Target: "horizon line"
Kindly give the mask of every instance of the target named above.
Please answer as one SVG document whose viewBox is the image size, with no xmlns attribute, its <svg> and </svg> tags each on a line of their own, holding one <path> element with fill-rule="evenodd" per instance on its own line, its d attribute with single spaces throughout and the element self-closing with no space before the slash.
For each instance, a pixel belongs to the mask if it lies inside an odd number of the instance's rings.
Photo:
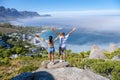
<svg viewBox="0 0 120 80">
<path fill-rule="evenodd" d="M 59 14 L 63 15 L 64 13 L 64 15 L 68 14 L 72 14 L 73 16 L 73 14 L 86 15 L 120 15 L 120 10 L 118 9 L 109 9 L 107 10 L 80 10 L 76 11 L 78 10 L 74 11 L 55 11 L 41 12 L 37 12 L 40 14 Z"/>
</svg>

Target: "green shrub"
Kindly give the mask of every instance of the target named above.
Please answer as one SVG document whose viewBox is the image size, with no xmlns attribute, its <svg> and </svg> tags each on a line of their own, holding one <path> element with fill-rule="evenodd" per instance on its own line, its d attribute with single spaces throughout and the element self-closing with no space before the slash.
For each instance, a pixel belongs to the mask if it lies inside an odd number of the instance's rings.
<svg viewBox="0 0 120 80">
<path fill-rule="evenodd" d="M 111 53 L 106 51 L 105 53 L 104 51 L 105 56 L 109 59 L 113 58 L 112 57 Z"/>
<path fill-rule="evenodd" d="M 67 55 L 68 54 L 71 54 L 72 50 L 66 50 Z"/>
<path fill-rule="evenodd" d="M 33 65 L 28 65 L 30 66 L 23 66 L 23 67 L 19 69 L 19 73 L 29 72 L 33 71 L 37 69 L 37 67 Z"/>
<path fill-rule="evenodd" d="M 88 52 L 80 52 L 80 56 L 83 58 L 88 58 L 90 54 L 90 51 L 86 51 Z"/>
<path fill-rule="evenodd" d="M 1 79 L 3 75 L 0 73 L 0 77 Z"/>
<path fill-rule="evenodd" d="M 33 57 L 29 56 L 26 57 L 22 55 L 17 58 L 24 61 L 34 60 L 33 59 Z"/>
<path fill-rule="evenodd" d="M 90 67 L 98 62 L 105 62 L 105 60 L 101 59 L 89 59 L 85 58 L 87 59 L 83 59 L 79 66 L 79 68 L 92 68 Z"/>
<path fill-rule="evenodd" d="M 112 72 L 112 80 L 120 80 L 120 72 Z"/>
<path fill-rule="evenodd" d="M 98 62 L 93 64 L 92 66 L 92 70 L 95 72 L 105 76 L 111 75 L 112 76 L 112 80 L 120 80 L 120 76 L 119 78 L 120 74 L 120 62 L 118 61 L 114 61 L 108 60 L 110 61 L 102 62 Z"/>
<path fill-rule="evenodd" d="M 93 71 L 94 71 L 101 74 L 105 73 L 106 75 L 111 74 L 111 73 L 114 68 L 114 64 L 111 62 L 112 63 L 108 62 L 99 62 L 97 63 L 92 65 L 92 67 Z"/>
<path fill-rule="evenodd" d="M 13 54 L 19 54 L 23 55 L 27 53 L 28 52 L 30 51 L 26 48 L 22 46 L 14 46 L 14 47 L 10 49 L 10 52 Z"/>
<path fill-rule="evenodd" d="M 2 60 L 4 59 L 0 57 L 0 66 L 3 65 Z"/>
<path fill-rule="evenodd" d="M 120 49 L 117 50 L 113 52 L 106 52 L 108 51 L 104 52 L 105 56 L 109 59 L 112 59 L 114 56 L 119 55 L 120 55 Z"/>
<path fill-rule="evenodd" d="M 6 50 L 2 52 L 2 56 L 5 58 L 6 57 L 10 57 L 11 53 L 10 50 Z"/>
<path fill-rule="evenodd" d="M 5 57 L 3 61 L 4 64 L 7 65 L 8 65 L 10 61 L 8 57 Z"/>
<path fill-rule="evenodd" d="M 71 54 L 67 55 L 67 61 L 73 66 L 78 67 L 79 66 L 81 61 L 81 57 L 80 54 L 74 53 L 69 53 Z"/>
<path fill-rule="evenodd" d="M 115 66 L 115 67 L 113 71 L 118 72 L 120 72 L 120 65 L 119 65 Z"/>
<path fill-rule="evenodd" d="M 115 67 L 112 73 L 112 80 L 120 80 L 120 64 L 116 66 Z"/>
<path fill-rule="evenodd" d="M 43 54 L 46 54 L 47 56 L 48 53 L 46 49 L 45 51 L 44 49 Z"/>
</svg>

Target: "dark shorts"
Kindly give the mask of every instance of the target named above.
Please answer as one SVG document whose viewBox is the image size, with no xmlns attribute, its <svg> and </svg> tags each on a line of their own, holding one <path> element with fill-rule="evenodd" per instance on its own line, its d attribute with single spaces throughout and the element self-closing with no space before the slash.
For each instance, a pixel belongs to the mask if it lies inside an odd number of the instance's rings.
<svg viewBox="0 0 120 80">
<path fill-rule="evenodd" d="M 55 52 L 55 48 L 53 47 L 49 47 L 48 49 L 48 53 L 50 53 L 50 54 Z"/>
<path fill-rule="evenodd" d="M 66 46 L 65 48 L 59 47 L 59 53 L 61 54 L 65 54 L 66 52 Z"/>
</svg>

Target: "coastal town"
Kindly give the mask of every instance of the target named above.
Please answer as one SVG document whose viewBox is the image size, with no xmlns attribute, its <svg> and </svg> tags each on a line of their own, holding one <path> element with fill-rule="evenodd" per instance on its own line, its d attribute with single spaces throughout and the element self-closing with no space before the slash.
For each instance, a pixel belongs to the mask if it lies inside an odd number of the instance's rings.
<svg viewBox="0 0 120 80">
<path fill-rule="evenodd" d="M 44 47 L 40 46 L 42 44 L 39 44 L 39 46 L 34 46 L 36 45 L 33 41 L 32 43 L 33 38 L 34 40 L 35 34 L 39 32 L 39 33 L 44 29 L 40 28 L 38 30 L 38 27 L 36 31 L 29 27 L 28 29 L 26 28 L 21 28 L 21 29 L 14 26 L 14 28 L 11 28 L 11 31 L 3 32 L 0 33 L 0 46 L 6 49 L 7 50 L 9 50 L 14 47 L 17 46 L 16 48 L 17 50 L 17 47 L 23 48 L 27 50 L 27 52 L 23 54 L 26 56 L 29 56 L 42 55 L 42 54 L 45 49 Z M 10 58 L 15 58 L 19 56 L 20 55 L 22 55 L 16 52 L 14 50 L 13 53 L 10 54 Z M 0 25 L 0 28 L 10 29 L 10 26 L 12 26 L 11 24 L 7 23 L 1 25 L 5 27 L 1 27 Z M 8 26 L 6 27 L 5 25 L 10 25 Z"/>
</svg>

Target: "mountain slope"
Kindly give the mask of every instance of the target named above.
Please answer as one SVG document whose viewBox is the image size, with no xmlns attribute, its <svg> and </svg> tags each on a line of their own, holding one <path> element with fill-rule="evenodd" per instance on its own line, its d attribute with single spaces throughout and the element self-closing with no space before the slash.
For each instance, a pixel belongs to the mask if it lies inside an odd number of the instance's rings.
<svg viewBox="0 0 120 80">
<path fill-rule="evenodd" d="M 13 8 L 9 9 L 11 8 L 5 8 L 4 6 L 0 6 L 0 21 L 14 20 L 18 18 L 22 18 L 33 17 L 44 17 L 51 16 L 49 14 L 41 15 L 36 12 L 28 11 L 19 11 Z"/>
</svg>

